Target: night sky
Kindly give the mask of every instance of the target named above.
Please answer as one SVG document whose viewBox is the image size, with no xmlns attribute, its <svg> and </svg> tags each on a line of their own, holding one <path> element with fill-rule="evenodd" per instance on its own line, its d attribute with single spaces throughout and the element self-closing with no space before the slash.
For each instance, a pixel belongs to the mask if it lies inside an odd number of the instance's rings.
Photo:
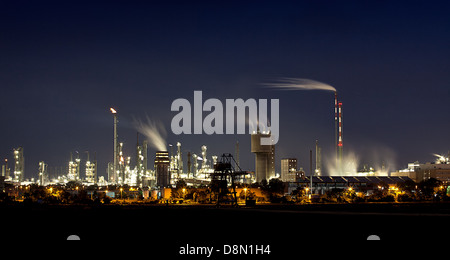
<svg viewBox="0 0 450 260">
<path fill-rule="evenodd" d="M 262 84 L 284 77 L 313 79 L 334 86 L 344 107 L 344 152 L 356 154 L 361 164 L 381 165 L 382 160 L 393 169 L 403 168 L 410 162 L 417 160 L 424 162 L 435 160 L 431 153 L 446 153 L 450 148 L 449 93 L 450 85 L 450 4 L 446 1 L 244 1 L 160 1 L 154 2 L 134 1 L 65 1 L 53 2 L 1 1 L 0 6 L 0 158 L 8 158 L 11 163 L 13 147 L 24 146 L 26 178 L 37 177 L 38 162 L 43 160 L 51 167 L 66 166 L 72 152 L 78 151 L 85 160 L 85 151 L 96 152 L 99 165 L 99 175 L 106 175 L 106 164 L 113 159 L 113 117 L 108 108 L 112 106 L 119 112 L 119 140 L 125 141 L 125 154 L 135 157 L 136 131 L 132 120 L 149 118 L 163 123 L 167 131 L 167 144 L 181 142 L 184 156 L 189 151 L 199 154 L 201 145 L 207 145 L 209 155 L 235 152 L 235 141 L 240 141 L 242 169 L 254 171 L 254 155 L 250 153 L 250 135 L 174 135 L 169 127 L 175 112 L 170 111 L 171 102 L 179 97 L 193 101 L 194 90 L 203 90 L 203 99 L 249 98 L 280 99 L 280 139 L 276 147 L 277 169 L 281 158 L 298 157 L 300 166 L 309 169 L 309 149 L 314 150 L 315 140 L 319 139 L 325 160 L 332 155 L 334 140 L 334 94 L 328 91 L 283 91 L 266 88 Z M 149 150 L 149 167 L 153 168 L 154 148 Z"/>
</svg>

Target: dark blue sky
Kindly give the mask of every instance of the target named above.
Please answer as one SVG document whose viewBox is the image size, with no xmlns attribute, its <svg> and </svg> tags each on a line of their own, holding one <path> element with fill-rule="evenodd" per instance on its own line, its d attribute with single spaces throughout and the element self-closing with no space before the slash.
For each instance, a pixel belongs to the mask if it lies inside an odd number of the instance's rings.
<svg viewBox="0 0 450 260">
<path fill-rule="evenodd" d="M 112 160 L 112 116 L 107 108 L 114 106 L 119 112 L 119 134 L 129 155 L 134 156 L 136 132 L 132 124 L 133 118 L 149 117 L 164 122 L 168 132 L 167 143 L 182 142 L 183 150 L 200 153 L 201 144 L 209 145 L 209 154 L 234 153 L 234 142 L 240 141 L 242 167 L 247 170 L 254 170 L 254 156 L 250 152 L 249 135 L 220 136 L 194 135 L 175 136 L 170 129 L 170 122 L 175 113 L 170 111 L 171 102 L 179 97 L 193 100 L 193 90 L 202 90 L 204 98 L 263 98 L 280 100 L 280 140 L 276 149 L 278 169 L 280 158 L 298 157 L 301 165 L 308 169 L 309 150 L 314 148 L 315 139 L 319 139 L 325 156 L 331 154 L 334 140 L 334 107 L 333 93 L 324 91 L 279 91 L 263 88 L 261 84 L 282 77 L 308 78 L 327 83 L 337 88 L 344 107 L 344 151 L 355 153 L 362 163 L 379 164 L 386 160 L 395 168 L 405 167 L 408 162 L 418 160 L 422 162 L 434 160 L 431 153 L 446 153 L 450 148 L 449 96 L 450 82 L 450 6 L 446 1 L 257 1 L 228 1 L 219 4 L 205 1 L 181 2 L 160 1 L 147 3 L 124 1 L 29 2 L 1 1 L 0 6 L 0 121 L 0 157 L 12 159 L 12 148 L 24 146 L 26 162 L 26 177 L 36 177 L 39 161 L 44 160 L 51 166 L 66 166 L 71 151 L 97 152 L 100 176 L 105 174 L 107 162 Z M 150 163 L 154 157 L 154 149 L 149 149 Z"/>
</svg>

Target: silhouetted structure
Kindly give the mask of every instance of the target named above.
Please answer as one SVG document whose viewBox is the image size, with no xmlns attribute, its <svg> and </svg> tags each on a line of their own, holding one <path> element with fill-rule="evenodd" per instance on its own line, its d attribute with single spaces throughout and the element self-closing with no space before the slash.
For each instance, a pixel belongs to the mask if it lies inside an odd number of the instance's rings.
<svg viewBox="0 0 450 260">
<path fill-rule="evenodd" d="M 231 182 L 231 186 L 233 190 L 232 194 L 234 199 L 232 203 L 233 205 L 237 206 L 237 199 L 235 187 L 236 187 L 235 183 L 236 177 L 242 176 L 248 174 L 247 172 L 241 170 L 239 166 L 234 159 L 232 155 L 228 153 L 221 156 L 219 161 L 214 165 L 214 171 L 211 175 L 211 189 L 218 193 L 217 205 L 220 205 L 220 202 L 223 201 L 223 197 L 228 194 L 228 182 Z M 239 171 L 237 171 L 233 168 L 232 163 L 233 161 Z"/>
</svg>

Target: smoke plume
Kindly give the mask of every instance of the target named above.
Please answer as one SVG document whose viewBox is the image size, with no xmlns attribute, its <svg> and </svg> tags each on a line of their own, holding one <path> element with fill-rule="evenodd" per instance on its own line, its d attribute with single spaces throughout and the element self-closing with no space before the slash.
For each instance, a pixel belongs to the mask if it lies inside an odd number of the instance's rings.
<svg viewBox="0 0 450 260">
<path fill-rule="evenodd" d="M 336 91 L 336 89 L 332 86 L 324 83 L 309 79 L 297 78 L 289 78 L 285 77 L 279 79 L 278 82 L 270 83 L 264 83 L 265 86 L 282 90 L 317 90 Z"/>
<path fill-rule="evenodd" d="M 150 145 L 158 151 L 167 151 L 167 147 L 165 139 L 167 135 L 166 129 L 165 128 L 162 122 L 158 121 L 152 121 L 147 115 L 147 122 L 143 122 L 142 120 L 138 119 L 134 119 L 134 124 L 136 128 L 141 134 L 145 135 Z"/>
<path fill-rule="evenodd" d="M 356 176 L 358 171 L 359 159 L 355 153 L 351 152 L 349 152 L 343 156 L 341 164 L 338 164 L 336 160 L 335 156 L 330 156 L 332 157 L 327 158 L 325 167 L 327 172 L 329 176 Z"/>
</svg>

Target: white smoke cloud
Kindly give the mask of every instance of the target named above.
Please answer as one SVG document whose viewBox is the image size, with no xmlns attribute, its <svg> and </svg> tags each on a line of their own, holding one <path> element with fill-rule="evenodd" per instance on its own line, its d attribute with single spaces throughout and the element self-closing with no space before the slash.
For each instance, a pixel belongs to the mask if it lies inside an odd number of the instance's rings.
<svg viewBox="0 0 450 260">
<path fill-rule="evenodd" d="M 353 152 L 349 152 L 343 155 L 342 164 L 338 164 L 335 156 L 330 156 L 332 157 L 327 158 L 325 167 L 328 174 L 326 175 L 333 176 L 356 176 L 358 171 L 359 160 L 358 156 L 354 153 Z"/>
<path fill-rule="evenodd" d="M 278 82 L 272 83 L 264 83 L 262 84 L 270 88 L 274 88 L 282 90 L 317 90 L 336 91 L 336 88 L 328 84 L 313 80 L 309 79 L 297 78 L 291 78 L 286 77 L 278 79 Z"/>
<path fill-rule="evenodd" d="M 158 151 L 167 151 L 167 147 L 166 142 L 167 133 L 165 128 L 162 122 L 158 121 L 152 121 L 147 115 L 147 122 L 143 122 L 142 120 L 138 119 L 134 119 L 134 124 L 137 130 L 142 134 L 146 136 L 150 146 L 154 147 Z"/>
</svg>

